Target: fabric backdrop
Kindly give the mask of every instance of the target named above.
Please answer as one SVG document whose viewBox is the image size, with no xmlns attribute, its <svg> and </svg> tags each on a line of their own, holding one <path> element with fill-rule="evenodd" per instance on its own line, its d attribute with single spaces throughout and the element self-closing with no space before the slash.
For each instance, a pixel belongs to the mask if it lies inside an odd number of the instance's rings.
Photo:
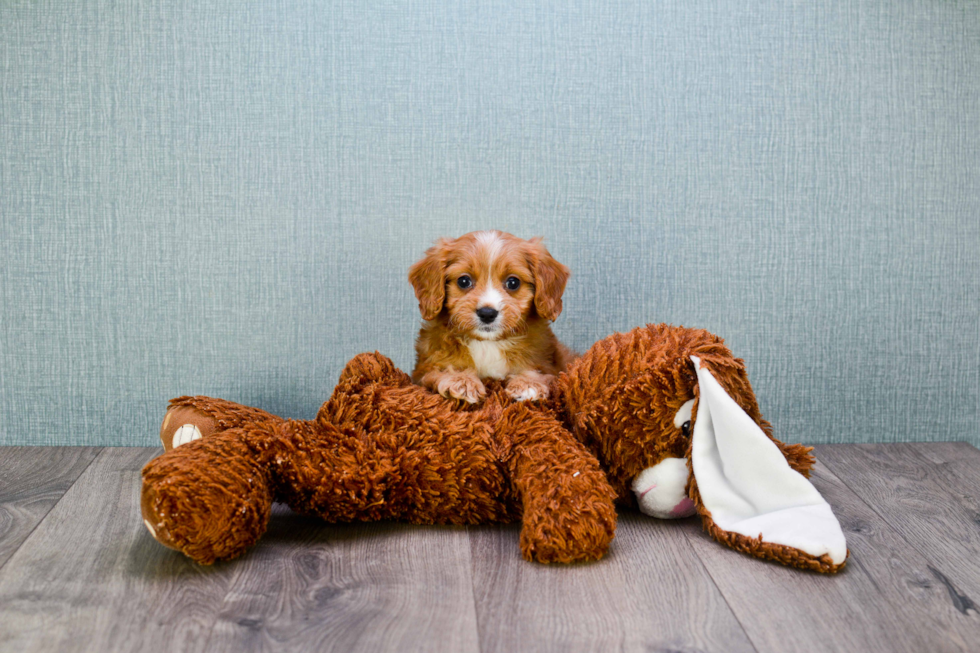
<svg viewBox="0 0 980 653">
<path fill-rule="evenodd" d="M 782 440 L 812 443 L 966 439 L 980 445 L 980 8 L 977 3 L 929 0 L 705 1 L 354 1 L 15 0 L 0 3 L 0 303 L 0 443 L 11 444 L 151 445 L 168 397 L 199 393 L 233 399 L 291 417 L 310 418 L 329 394 L 345 361 L 361 351 L 379 350 L 410 370 L 419 316 L 406 271 L 434 238 L 486 227 L 544 237 L 552 252 L 574 271 L 556 333 L 579 350 L 613 331 L 658 321 L 710 328 L 746 361 L 762 408 Z"/>
</svg>

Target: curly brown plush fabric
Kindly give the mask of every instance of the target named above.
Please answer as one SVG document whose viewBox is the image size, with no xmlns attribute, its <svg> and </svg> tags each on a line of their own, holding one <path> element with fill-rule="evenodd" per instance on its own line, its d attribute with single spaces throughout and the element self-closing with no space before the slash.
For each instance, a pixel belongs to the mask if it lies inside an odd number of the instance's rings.
<svg viewBox="0 0 980 653">
<path fill-rule="evenodd" d="M 209 564 L 218 559 L 235 557 L 254 544 L 266 529 L 273 500 L 269 474 L 263 460 L 254 455 L 247 441 L 259 431 L 233 428 L 169 451 L 144 467 L 141 506 L 144 518 L 155 538 L 165 545 L 181 551 L 198 562 Z"/>
<path fill-rule="evenodd" d="M 664 325 L 649 325 L 600 341 L 557 379 L 551 401 L 521 404 L 508 398 L 500 382 L 488 382 L 486 401 L 476 405 L 445 399 L 413 384 L 408 376 L 379 353 L 358 355 L 347 364 L 333 393 L 312 421 L 286 420 L 257 409 L 209 397 L 180 397 L 172 401 L 160 433 L 167 453 L 145 465 L 141 506 L 146 523 L 159 541 L 204 564 L 240 555 L 265 532 L 272 501 L 285 503 L 298 512 L 334 522 L 393 519 L 419 523 L 468 524 L 521 521 L 520 549 L 525 559 L 548 563 L 598 559 L 606 553 L 616 529 L 615 501 L 636 505 L 628 484 L 639 471 L 667 457 L 686 456 L 691 440 L 672 421 L 683 403 L 698 397 L 697 376 L 689 358 L 693 353 L 712 368 L 718 380 L 771 439 L 773 430 L 761 416 L 742 361 L 733 357 L 721 339 L 705 331 Z M 802 565 L 800 556 L 716 530 L 711 535 L 737 549 L 788 564 L 824 571 L 836 571 L 818 563 Z M 809 448 L 775 441 L 793 468 L 806 473 L 814 462 Z M 172 449 L 175 431 L 190 423 L 203 437 Z M 691 496 L 698 502 L 696 484 L 690 483 Z M 710 532 L 710 517 L 698 504 Z"/>
<path fill-rule="evenodd" d="M 473 524 L 522 520 L 521 549 L 527 559 L 548 562 L 599 559 L 607 550 L 616 528 L 613 494 L 595 457 L 571 438 L 554 415 L 542 407 L 512 402 L 499 383 L 490 385 L 485 403 L 471 407 L 444 399 L 411 383 L 388 359 L 376 353 L 358 355 L 346 367 L 333 394 L 312 421 L 285 420 L 260 411 L 251 423 L 240 405 L 206 397 L 181 397 L 170 403 L 183 419 L 170 419 L 162 438 L 166 443 L 182 420 L 219 424 L 214 434 L 173 449 L 144 468 L 143 513 L 160 541 L 203 563 L 242 554 L 265 530 L 270 500 L 284 502 L 297 511 L 333 522 L 394 519 L 418 523 Z M 214 534 L 223 532 L 234 535 L 223 542 Z M 248 501 L 257 505 L 241 511 Z"/>
</svg>

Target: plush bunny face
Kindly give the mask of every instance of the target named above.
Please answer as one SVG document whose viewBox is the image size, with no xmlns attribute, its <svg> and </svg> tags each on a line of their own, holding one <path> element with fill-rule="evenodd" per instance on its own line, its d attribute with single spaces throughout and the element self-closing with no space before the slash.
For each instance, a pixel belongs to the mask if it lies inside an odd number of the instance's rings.
<svg viewBox="0 0 980 653">
<path fill-rule="evenodd" d="M 742 360 L 735 358 L 719 338 L 705 331 L 650 324 L 646 328 L 615 335 L 599 343 L 560 377 L 560 395 L 565 401 L 566 419 L 573 431 L 600 459 L 621 502 L 633 505 L 646 514 L 661 518 L 686 517 L 698 512 L 713 536 L 737 549 L 792 565 L 832 572 L 843 566 L 847 551 L 843 535 L 828 504 L 798 470 L 807 471 L 812 463 L 808 447 L 783 445 L 773 440 L 770 425 L 761 415 Z"/>
<path fill-rule="evenodd" d="M 616 334 L 601 341 L 571 365 L 559 381 L 567 421 L 576 436 L 588 446 L 603 463 L 620 502 L 629 505 L 639 505 L 634 492 L 642 493 L 649 485 L 633 489 L 640 474 L 668 458 L 687 457 L 693 425 L 696 419 L 697 375 L 689 356 L 695 352 L 707 359 L 724 355 L 733 360 L 722 340 L 706 331 L 661 325 L 649 325 L 625 334 Z M 679 476 L 675 469 L 672 478 Z"/>
</svg>

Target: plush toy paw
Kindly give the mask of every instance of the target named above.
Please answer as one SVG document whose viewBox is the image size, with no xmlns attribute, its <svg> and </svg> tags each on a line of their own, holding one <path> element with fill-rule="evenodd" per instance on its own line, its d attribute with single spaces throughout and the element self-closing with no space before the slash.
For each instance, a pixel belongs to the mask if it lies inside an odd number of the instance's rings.
<svg viewBox="0 0 980 653">
<path fill-rule="evenodd" d="M 647 468 L 637 475 L 632 484 L 632 489 L 635 494 L 640 511 L 651 516 L 664 519 L 689 517 L 696 513 L 695 503 L 687 496 L 686 488 L 689 476 L 686 458 L 666 458 L 657 464 Z"/>
<path fill-rule="evenodd" d="M 518 401 L 531 401 L 547 399 L 550 394 L 550 385 L 555 376 L 543 374 L 533 371 L 527 371 L 508 378 L 506 385 L 506 391 L 509 396 Z"/>
<path fill-rule="evenodd" d="M 211 436 L 218 429 L 217 420 L 192 406 L 178 405 L 170 408 L 165 415 L 161 426 L 160 437 L 164 449 L 168 451 L 172 449 L 198 439 Z"/>
<path fill-rule="evenodd" d="M 199 439 L 207 439 L 227 429 L 245 427 L 249 430 L 270 428 L 282 422 L 282 419 L 263 410 L 220 399 L 203 396 L 183 396 L 172 400 L 161 425 L 160 438 L 166 452 Z"/>
<path fill-rule="evenodd" d="M 578 483 L 581 493 L 577 498 L 552 496 L 552 502 L 547 507 L 539 504 L 530 506 L 523 516 L 523 525 L 520 537 L 520 547 L 525 560 L 543 563 L 566 563 L 599 560 L 606 554 L 614 536 L 616 525 L 616 513 L 611 497 L 597 496 L 594 479 L 587 479 L 582 483 Z"/>
<path fill-rule="evenodd" d="M 441 396 L 462 400 L 472 404 L 481 402 L 487 393 L 485 387 L 478 377 L 470 373 L 462 372 L 447 372 L 440 378 L 437 384 L 437 390 Z"/>
</svg>

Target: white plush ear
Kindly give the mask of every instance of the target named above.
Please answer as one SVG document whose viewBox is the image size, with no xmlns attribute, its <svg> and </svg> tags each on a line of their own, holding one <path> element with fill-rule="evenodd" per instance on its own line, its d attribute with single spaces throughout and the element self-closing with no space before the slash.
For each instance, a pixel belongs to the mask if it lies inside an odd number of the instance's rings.
<svg viewBox="0 0 980 653">
<path fill-rule="evenodd" d="M 834 566 L 842 564 L 847 556 L 846 542 L 840 526 L 829 505 L 805 477 L 790 467 L 779 448 L 728 394 L 707 368 L 702 368 L 698 357 L 691 356 L 698 374 L 699 401 L 691 448 L 692 468 L 701 500 L 715 525 L 723 531 L 744 536 L 763 549 L 768 545 L 794 548 L 816 559 L 827 555 Z"/>
</svg>

